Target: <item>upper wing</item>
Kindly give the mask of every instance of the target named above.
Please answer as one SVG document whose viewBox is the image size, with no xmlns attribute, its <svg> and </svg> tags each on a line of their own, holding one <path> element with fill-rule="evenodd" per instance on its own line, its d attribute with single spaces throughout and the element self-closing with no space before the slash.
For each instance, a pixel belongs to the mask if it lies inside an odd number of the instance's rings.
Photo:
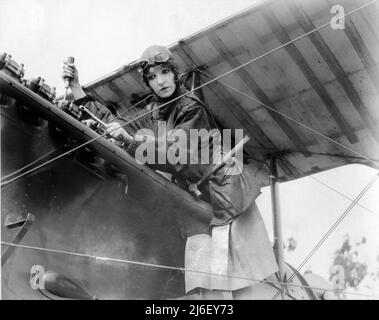
<svg viewBox="0 0 379 320">
<path fill-rule="evenodd" d="M 257 177 L 268 185 L 268 160 L 271 155 L 278 157 L 279 175 L 284 182 L 346 164 L 359 163 L 377 167 L 379 163 L 379 80 L 378 64 L 379 60 L 379 10 L 377 2 L 349 0 L 342 1 L 326 0 L 278 1 L 261 1 L 244 11 L 177 42 L 170 47 L 179 63 L 181 71 L 185 72 L 188 86 L 205 84 L 197 93 L 202 95 L 218 122 L 225 128 L 243 128 L 252 139 L 245 148 L 257 168 Z M 149 94 L 136 69 L 136 61 L 106 76 L 87 85 L 86 89 L 101 101 L 115 103 L 121 112 Z M 249 61 L 253 62 L 208 85 L 210 80 L 236 68 Z M 192 82 L 191 74 L 196 76 Z"/>
</svg>

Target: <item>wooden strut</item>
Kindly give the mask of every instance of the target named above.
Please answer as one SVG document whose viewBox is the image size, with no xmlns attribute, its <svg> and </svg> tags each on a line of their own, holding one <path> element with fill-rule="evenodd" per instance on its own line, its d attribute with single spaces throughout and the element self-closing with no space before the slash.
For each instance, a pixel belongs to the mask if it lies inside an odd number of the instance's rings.
<svg viewBox="0 0 379 320">
<path fill-rule="evenodd" d="M 202 178 L 195 183 L 189 183 L 188 189 L 196 198 L 200 198 L 201 194 L 200 190 L 197 188 L 200 186 L 206 181 L 213 175 L 216 173 L 229 162 L 236 152 L 237 152 L 251 139 L 247 136 L 245 136 L 236 146 L 225 155 L 220 163 L 216 165 L 208 172 L 202 176 Z"/>
<path fill-rule="evenodd" d="M 204 102 L 205 100 L 204 93 L 202 89 L 203 88 L 197 89 L 196 88 L 202 85 L 201 78 L 201 73 L 208 68 L 205 65 L 199 66 L 189 72 L 189 77 L 191 80 L 191 92 L 193 92 L 200 100 Z"/>
<path fill-rule="evenodd" d="M 285 275 L 285 266 L 283 245 L 283 241 L 282 228 L 280 207 L 279 188 L 279 182 L 277 166 L 277 158 L 274 156 L 272 156 L 270 162 L 270 172 L 271 170 L 270 179 L 271 198 L 272 206 L 273 221 L 274 243 L 274 251 L 276 259 L 279 269 L 279 273 L 280 281 L 284 283 Z"/>
</svg>

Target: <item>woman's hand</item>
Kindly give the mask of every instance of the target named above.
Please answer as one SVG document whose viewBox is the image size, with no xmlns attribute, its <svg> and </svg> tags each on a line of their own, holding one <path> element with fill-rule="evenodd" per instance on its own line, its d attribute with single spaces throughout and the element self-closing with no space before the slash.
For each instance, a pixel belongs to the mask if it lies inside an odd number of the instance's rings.
<svg viewBox="0 0 379 320">
<path fill-rule="evenodd" d="M 124 129 L 122 127 L 118 122 L 113 122 L 106 125 L 106 132 L 113 138 L 116 140 L 129 143 L 133 141 L 133 136 L 132 136 Z"/>
<path fill-rule="evenodd" d="M 79 99 L 85 96 L 86 95 L 81 86 L 79 82 L 79 78 L 78 71 L 74 64 L 72 63 L 65 62 L 63 65 L 62 75 L 61 76 L 64 81 L 66 79 L 64 78 L 69 78 L 69 87 L 73 96 L 75 100 Z"/>
<path fill-rule="evenodd" d="M 64 79 L 69 78 L 70 79 L 69 83 L 69 87 L 71 88 L 80 86 L 79 80 L 78 71 L 75 65 L 72 63 L 65 62 L 63 65 L 62 75 L 61 75 L 63 80 L 66 80 Z"/>
</svg>

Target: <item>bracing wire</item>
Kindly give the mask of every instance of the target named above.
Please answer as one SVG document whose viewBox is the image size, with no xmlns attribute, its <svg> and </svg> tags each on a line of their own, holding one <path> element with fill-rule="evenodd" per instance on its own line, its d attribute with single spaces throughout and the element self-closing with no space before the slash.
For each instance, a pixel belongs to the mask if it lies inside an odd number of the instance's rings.
<svg viewBox="0 0 379 320">
<path fill-rule="evenodd" d="M 356 155 L 357 155 L 373 164 L 377 167 L 378 163 L 367 157 L 338 142 L 338 141 L 334 140 L 327 136 L 314 129 L 313 129 L 299 121 L 294 119 L 283 113 L 265 104 L 259 100 L 237 89 L 222 81 L 218 81 L 227 87 L 244 96 L 251 100 L 255 101 L 274 112 L 297 124 L 314 133 L 335 144 L 347 150 Z M 203 71 L 200 71 L 205 75 L 210 78 L 216 79 L 216 78 Z"/>
<path fill-rule="evenodd" d="M 327 187 L 338 193 L 352 202 L 336 222 L 327 233 L 319 242 L 315 247 L 308 255 L 297 269 L 298 272 L 307 262 L 319 248 L 352 209 L 356 204 L 370 212 L 376 214 L 367 208 L 362 206 L 358 204 L 359 199 L 363 196 L 379 177 L 379 173 L 378 172 L 355 200 L 353 200 L 331 187 L 327 185 Z M 273 111 L 296 123 L 317 134 L 333 142 L 373 163 L 377 165 L 374 161 L 366 157 L 343 145 L 333 140 L 319 132 L 284 114 L 254 98 L 229 85 L 222 81 L 219 81 L 224 85 L 237 92 L 259 103 Z M 210 78 L 215 78 L 203 71 L 200 71 L 204 74 Z M 320 183 L 321 182 L 316 179 L 314 180 Z M 272 299 L 275 299 L 279 293 Z M 292 274 L 292 278 L 295 276 Z M 290 277 L 288 281 L 292 279 Z M 326 183 L 322 183 L 324 185 Z M 283 289 L 279 290 L 282 291 Z"/>
<path fill-rule="evenodd" d="M 344 198 L 350 201 L 350 202 L 354 202 L 354 199 L 353 199 L 341 192 L 335 188 L 324 182 L 316 178 L 312 175 L 309 175 L 308 177 L 320 184 L 324 186 L 330 190 L 338 194 Z M 279 159 L 282 161 L 283 161 L 289 165 L 296 170 L 297 170 L 303 174 L 304 175 L 306 175 L 306 173 L 302 170 L 294 165 L 289 161 L 283 157 Z M 379 218 L 379 214 L 376 212 L 364 206 L 359 203 L 356 204 L 356 205 Z"/>
<path fill-rule="evenodd" d="M 313 131 L 313 129 L 312 129 L 298 121 L 289 117 L 286 115 L 270 107 L 265 105 L 265 104 L 254 98 L 229 85 L 222 81 L 219 82 L 240 94 L 241 94 L 248 97 L 253 100 L 267 107 L 281 115 L 284 116 L 294 122 L 308 129 Z M 317 179 L 312 177 L 314 180 L 326 186 L 333 191 L 338 193 L 344 197 L 345 198 L 351 201 L 355 201 L 354 200 L 348 197 L 337 190 L 326 184 L 322 182 Z M 344 147 L 346 148 L 350 151 L 351 151 L 359 155 L 363 158 L 374 163 L 377 163 L 372 160 L 351 150 L 350 148 Z M 374 214 L 379 217 L 379 215 L 375 212 L 359 204 L 358 204 L 360 207 Z M 296 167 L 291 163 L 288 161 L 285 162 L 289 164 L 294 168 L 304 174 L 306 173 Z M 203 71 L 200 71 L 209 78 L 213 78 L 213 76 L 212 76 L 207 73 Z M 327 137 L 320 133 L 316 131 L 314 132 L 324 137 Z"/>
<path fill-rule="evenodd" d="M 318 249 L 327 239 L 331 234 L 345 218 L 363 196 L 371 187 L 379 177 L 379 173 L 377 173 L 369 182 L 365 187 L 354 200 L 337 220 L 333 225 L 312 250 L 302 262 L 297 269 L 299 271 L 309 260 Z"/>
<path fill-rule="evenodd" d="M 379 176 L 377 174 L 369 183 L 356 199 L 336 222 L 332 227 L 324 236 L 312 251 L 308 255 L 298 268 L 299 271 L 342 221 L 360 199 L 368 190 Z M 208 82 L 201 85 L 193 89 L 193 91 L 197 90 L 218 80 L 246 66 L 251 63 L 288 45 L 329 25 L 329 22 L 302 35 L 274 49 L 269 51 L 264 54 L 245 63 L 219 76 L 214 78 Z M 377 163 L 332 139 L 313 129 L 289 117 L 266 105 L 264 105 L 273 111 L 279 113 L 284 117 L 295 122 L 316 134 L 323 136 L 326 139 L 353 153 L 362 157 L 377 166 Z M 42 164 L 23 173 L 22 176 L 27 174 L 64 156 L 106 135 L 105 134 L 88 141 L 79 146 L 72 149 Z M 162 108 L 166 105 L 181 98 L 184 94 L 170 101 L 155 108 L 129 121 L 121 126 L 125 126 L 158 109 Z M 377 0 L 373 0 L 358 8 L 353 10 L 343 16 L 345 17 L 375 2 Z M 27 248 L 32 248 L 40 250 L 52 251 L 52 250 L 34 247 L 16 245 L 15 246 Z M 122 261 L 119 259 L 103 258 L 90 256 L 86 256 L 98 259 L 107 260 Z M 17 179 L 19 176 L 0 184 L 1 186 L 5 185 Z M 165 266 L 168 268 L 184 271 L 186 269 Z M 252 100 L 253 98 L 241 92 L 239 92 Z M 291 285 L 287 283 L 275 283 L 282 285 Z M 6 242 L 1 243 L 5 245 L 14 245 Z M 263 105 L 263 103 L 255 99 L 254 100 Z M 58 252 L 57 250 L 53 250 L 54 252 Z M 127 260 L 123 260 L 123 262 L 127 262 Z M 325 289 L 319 288 L 320 289 L 325 291 Z"/>
<path fill-rule="evenodd" d="M 33 161 L 21 168 L 3 177 L 1 177 L 1 181 L 3 181 L 7 179 L 12 176 L 13 176 L 17 173 L 22 171 L 28 168 L 34 164 L 40 161 L 55 151 L 57 149 L 53 149 L 37 159 Z M 150 95 L 139 101 L 123 112 L 113 119 L 113 121 L 118 119 L 123 116 L 130 111 L 135 108 L 144 101 L 145 101 L 152 96 Z M 22 177 L 23 176 L 20 176 L 13 180 L 14 181 Z M 96 130 L 95 131 L 97 132 L 101 129 L 99 128 Z"/>
<path fill-rule="evenodd" d="M 334 188 L 314 178 L 314 180 L 343 196 L 345 198 L 351 201 L 351 203 L 348 208 L 331 228 L 328 232 L 320 241 L 304 260 L 301 265 L 297 269 L 298 272 L 301 269 L 330 235 L 356 204 L 361 207 L 367 211 L 374 214 L 378 217 L 377 213 L 376 213 L 363 206 L 358 203 L 359 199 L 363 196 L 378 178 L 378 173 L 369 183 L 355 200 L 351 199 Z M 229 85 L 222 81 L 219 81 L 224 85 L 237 92 L 255 101 L 285 117 L 294 122 L 335 143 L 354 153 L 375 164 L 375 162 L 368 158 L 354 151 L 349 148 L 344 146 L 324 135 L 294 119 L 293 119 L 282 113 L 270 107 L 258 100 L 252 97 Z M 215 78 L 203 71 L 200 71 L 205 75 L 210 78 Z M 275 294 L 274 299 L 282 292 Z M 293 167 L 295 166 L 290 163 Z M 279 289 L 281 291 L 284 289 Z M 292 279 L 290 278 L 288 281 Z"/>
<path fill-rule="evenodd" d="M 208 275 L 213 276 L 247 280 L 253 283 L 265 283 L 275 285 L 285 286 L 289 286 L 306 289 L 306 288 L 336 293 L 343 293 L 349 295 L 353 295 L 371 298 L 379 299 L 377 296 L 353 292 L 338 290 L 327 289 L 314 286 L 307 286 L 299 284 L 280 282 L 281 281 L 260 280 L 251 278 L 236 276 L 225 275 L 221 274 L 217 274 L 204 271 L 187 269 L 188 268 L 177 267 L 151 263 L 122 259 L 103 257 L 86 254 L 77 253 L 68 251 L 44 248 L 35 246 L 24 245 L 11 243 L 2 241 L 1 245 L 25 249 L 40 251 L 50 253 L 54 253 L 67 255 L 89 259 L 93 259 L 99 261 L 108 261 L 112 262 L 119 263 L 131 264 L 144 267 L 149 267 L 162 269 L 169 270 L 173 270 L 183 272 L 189 272 Z"/>
<path fill-rule="evenodd" d="M 108 133 L 104 133 L 98 137 L 92 139 L 74 148 L 69 150 L 58 156 L 52 159 L 48 160 L 48 161 L 37 166 L 32 168 L 29 170 L 9 180 L 5 181 L 4 181 L 7 177 L 12 176 L 16 173 L 16 172 L 14 172 L 5 177 L 1 178 L 1 182 L 0 186 L 2 187 L 27 175 L 42 167 L 47 165 L 75 151 L 88 144 L 97 140 L 102 137 L 103 137 Z M 134 108 L 138 106 L 139 104 L 148 99 L 152 95 L 149 95 L 132 106 L 119 115 L 114 119 L 112 120 L 116 120 L 118 119 Z M 40 160 L 40 158 L 39 158 L 26 166 L 23 168 L 17 170 L 18 173 L 20 170 L 21 171 L 27 167 L 29 167 L 33 164 Z M 42 158 L 46 157 L 50 153 L 48 153 L 40 157 Z M 100 129 L 100 128 L 96 130 L 97 133 Z"/>
<path fill-rule="evenodd" d="M 10 177 L 28 168 L 38 162 L 45 158 L 54 152 L 56 149 L 54 148 L 42 156 L 35 160 L 22 167 L 3 177 L 1 177 L 1 180 L 5 180 Z"/>
<path fill-rule="evenodd" d="M 305 37 L 331 24 L 331 21 L 318 27 L 313 29 L 308 32 L 277 47 L 259 56 L 244 63 L 237 67 L 232 69 L 225 73 L 220 75 L 209 81 L 205 83 L 200 85 L 191 91 L 195 91 L 204 87 L 252 63 L 283 48 L 288 45 Z M 67 155 L 76 150 L 105 136 L 108 133 L 104 133 L 98 137 L 92 139 L 60 155 L 55 158 L 48 161 L 47 162 L 27 171 L 16 177 L 8 181 L 1 183 L 1 187 L 16 180 L 20 177 L 24 176 L 42 167 Z M 185 93 L 175 98 L 152 109 L 121 125 L 123 127 L 133 122 L 134 122 L 147 115 L 154 112 L 179 99 L 186 95 Z M 375 165 L 378 164 L 366 157 L 330 138 L 300 123 L 299 124 L 307 128 L 313 132 L 317 134 L 321 134 L 324 138 L 350 151 L 355 154 L 360 156 L 364 158 Z M 373 0 L 347 13 L 340 18 L 346 17 L 368 6 L 377 0 Z M 294 120 L 283 114 L 281 115 L 292 121 Z M 273 111 L 276 109 L 272 109 Z"/>
<path fill-rule="evenodd" d="M 121 117 L 125 115 L 132 110 L 138 106 L 138 105 L 147 100 L 153 96 L 153 94 L 150 94 L 133 105 L 128 108 L 113 119 L 111 120 L 114 121 L 121 118 Z M 100 128 L 96 130 L 97 132 Z"/>
<path fill-rule="evenodd" d="M 368 183 L 358 195 L 354 200 L 335 222 L 330 228 L 316 245 L 309 253 L 296 269 L 298 271 L 300 271 L 304 266 L 317 251 L 321 246 L 338 226 L 346 217 L 348 214 L 354 207 L 363 196 L 371 187 L 379 177 L 379 171 Z M 294 278 L 294 274 L 287 280 L 289 281 Z M 280 293 L 279 292 L 272 298 L 275 299 Z M 281 292 L 283 289 L 282 287 Z"/>
</svg>

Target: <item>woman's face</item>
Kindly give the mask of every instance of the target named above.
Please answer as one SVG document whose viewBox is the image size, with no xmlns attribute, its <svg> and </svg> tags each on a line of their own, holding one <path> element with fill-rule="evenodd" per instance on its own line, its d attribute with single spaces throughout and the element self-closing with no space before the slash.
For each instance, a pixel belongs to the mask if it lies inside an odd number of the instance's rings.
<svg viewBox="0 0 379 320">
<path fill-rule="evenodd" d="M 150 67 L 146 76 L 148 81 L 149 85 L 152 89 L 159 97 L 164 98 L 169 98 L 175 91 L 176 86 L 175 79 L 175 75 L 171 69 L 163 65 L 158 65 L 153 67 Z"/>
</svg>

